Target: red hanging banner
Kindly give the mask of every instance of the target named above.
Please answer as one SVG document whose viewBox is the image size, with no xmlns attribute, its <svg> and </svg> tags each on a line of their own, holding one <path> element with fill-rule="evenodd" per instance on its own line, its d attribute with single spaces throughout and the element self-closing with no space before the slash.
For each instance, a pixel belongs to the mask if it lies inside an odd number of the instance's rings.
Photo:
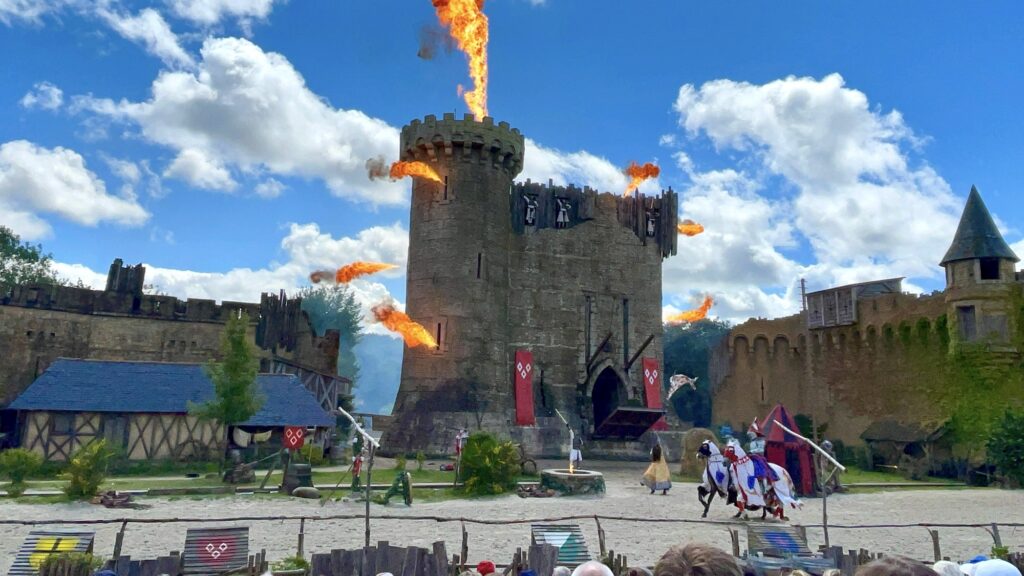
<svg viewBox="0 0 1024 576">
<path fill-rule="evenodd" d="M 286 426 L 283 431 L 282 438 L 282 447 L 286 449 L 298 449 L 303 446 L 304 442 L 305 429 L 302 427 L 290 426 Z"/>
<path fill-rule="evenodd" d="M 659 409 L 663 408 L 661 396 L 661 374 L 657 358 L 644 357 L 642 361 L 644 387 L 646 403 L 646 407 Z M 665 430 L 669 427 L 663 416 L 651 428 L 655 430 Z"/>
<path fill-rule="evenodd" d="M 513 368 L 515 373 L 515 425 L 526 426 L 535 424 L 532 382 L 534 369 L 532 352 L 525 350 L 516 350 Z"/>
</svg>

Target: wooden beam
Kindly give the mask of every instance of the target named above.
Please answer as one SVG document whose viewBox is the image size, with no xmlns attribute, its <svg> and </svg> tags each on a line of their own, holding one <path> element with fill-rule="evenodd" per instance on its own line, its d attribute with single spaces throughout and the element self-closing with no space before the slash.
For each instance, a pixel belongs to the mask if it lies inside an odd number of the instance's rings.
<svg viewBox="0 0 1024 576">
<path fill-rule="evenodd" d="M 594 352 L 588 351 L 589 356 L 587 359 L 586 366 L 589 373 L 590 367 L 597 355 L 600 350 L 605 346 L 612 336 L 612 332 L 608 332 L 607 334 L 594 350 Z"/>
<path fill-rule="evenodd" d="M 648 337 L 636 352 L 629 360 L 624 367 L 624 372 L 628 373 L 631 367 L 650 343 L 654 340 L 654 334 L 650 334 Z"/>
</svg>

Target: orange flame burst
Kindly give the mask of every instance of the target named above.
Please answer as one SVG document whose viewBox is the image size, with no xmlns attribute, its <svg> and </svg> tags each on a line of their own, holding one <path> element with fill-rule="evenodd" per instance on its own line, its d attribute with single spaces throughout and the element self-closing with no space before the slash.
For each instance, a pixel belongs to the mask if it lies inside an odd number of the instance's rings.
<svg viewBox="0 0 1024 576">
<path fill-rule="evenodd" d="M 695 236 L 704 232 L 705 230 L 704 226 L 689 219 L 687 219 L 677 224 L 678 233 L 684 235 L 691 237 Z"/>
<path fill-rule="evenodd" d="M 382 271 L 397 268 L 394 264 L 358 261 L 351 264 L 345 265 L 334 272 L 328 271 L 316 271 L 310 274 L 310 280 L 314 283 L 319 283 L 322 281 L 332 281 L 341 284 L 347 283 L 359 277 L 376 273 Z"/>
<path fill-rule="evenodd" d="M 390 166 L 389 177 L 392 179 L 399 179 L 406 176 L 419 177 L 425 178 L 440 183 L 442 182 L 441 177 L 428 165 L 422 162 L 416 161 L 407 162 L 405 161 L 396 161 Z"/>
<path fill-rule="evenodd" d="M 409 318 L 406 314 L 395 309 L 391 303 L 384 302 L 375 306 L 371 309 L 376 320 L 381 323 L 388 329 L 402 336 L 405 343 L 408 347 L 425 346 L 432 348 L 437 348 L 437 342 L 434 338 L 423 326 Z"/>
<path fill-rule="evenodd" d="M 652 163 L 647 163 L 639 165 L 635 162 L 631 162 L 629 166 L 625 169 L 624 173 L 632 179 L 626 188 L 624 195 L 628 196 L 646 179 L 657 177 L 660 173 L 660 168 Z"/>
<path fill-rule="evenodd" d="M 715 302 L 711 296 L 705 296 L 703 301 L 700 307 L 669 316 L 665 321 L 669 324 L 679 324 L 696 322 L 705 318 L 709 310 Z"/>
<path fill-rule="evenodd" d="M 469 61 L 470 75 L 474 83 L 474 89 L 463 92 L 461 85 L 459 91 L 473 115 L 480 122 L 487 114 L 487 92 L 488 72 L 487 49 L 489 38 L 489 24 L 487 16 L 482 13 L 484 0 L 433 0 L 440 23 L 448 29 L 451 36 L 456 42 L 460 50 L 465 53 Z"/>
</svg>

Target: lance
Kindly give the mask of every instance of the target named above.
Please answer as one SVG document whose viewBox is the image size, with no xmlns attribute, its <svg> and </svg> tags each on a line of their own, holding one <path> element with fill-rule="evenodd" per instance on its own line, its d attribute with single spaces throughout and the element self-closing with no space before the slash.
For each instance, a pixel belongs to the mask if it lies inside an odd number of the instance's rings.
<svg viewBox="0 0 1024 576">
<path fill-rule="evenodd" d="M 784 430 L 802 440 L 808 444 L 829 461 L 838 469 L 845 472 L 846 468 L 836 460 L 823 449 L 812 441 L 798 433 L 790 429 L 776 419 L 773 421 Z"/>
</svg>

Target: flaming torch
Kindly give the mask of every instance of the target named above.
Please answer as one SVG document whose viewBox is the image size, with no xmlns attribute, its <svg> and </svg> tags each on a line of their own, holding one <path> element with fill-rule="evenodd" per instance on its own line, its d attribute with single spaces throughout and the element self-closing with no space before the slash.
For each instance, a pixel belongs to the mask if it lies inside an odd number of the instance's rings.
<svg viewBox="0 0 1024 576">
<path fill-rule="evenodd" d="M 639 166 L 636 162 L 631 162 L 629 166 L 625 169 L 624 173 L 632 179 L 627 186 L 624 195 L 628 197 L 646 179 L 657 177 L 660 173 L 660 168 L 649 162 Z"/>
<path fill-rule="evenodd" d="M 406 314 L 395 309 L 389 301 L 374 306 L 371 310 L 376 320 L 381 323 L 388 329 L 402 336 L 405 343 L 410 348 L 422 345 L 431 348 L 435 348 L 439 345 L 434 338 L 423 326 L 409 318 Z"/>
<path fill-rule="evenodd" d="M 695 309 L 681 312 L 670 316 L 666 319 L 666 323 L 673 325 L 696 322 L 705 318 L 714 301 L 711 296 L 705 296 L 701 306 Z"/>
<path fill-rule="evenodd" d="M 358 261 L 344 266 L 335 271 L 323 270 L 314 271 L 310 276 L 310 281 L 315 284 L 321 282 L 345 284 L 357 278 L 383 271 L 399 267 L 393 264 Z"/>
<path fill-rule="evenodd" d="M 677 224 L 678 233 L 687 236 L 692 237 L 702 233 L 705 231 L 704 226 L 689 219 L 687 219 Z"/>
<path fill-rule="evenodd" d="M 474 89 L 464 92 L 460 84 L 459 91 L 476 120 L 481 121 L 487 114 L 487 92 L 488 72 L 487 49 L 489 38 L 489 24 L 487 16 L 482 13 L 483 0 L 432 0 L 439 20 L 442 26 L 446 27 L 460 49 L 468 57 L 470 75 L 474 83 Z"/>
</svg>

